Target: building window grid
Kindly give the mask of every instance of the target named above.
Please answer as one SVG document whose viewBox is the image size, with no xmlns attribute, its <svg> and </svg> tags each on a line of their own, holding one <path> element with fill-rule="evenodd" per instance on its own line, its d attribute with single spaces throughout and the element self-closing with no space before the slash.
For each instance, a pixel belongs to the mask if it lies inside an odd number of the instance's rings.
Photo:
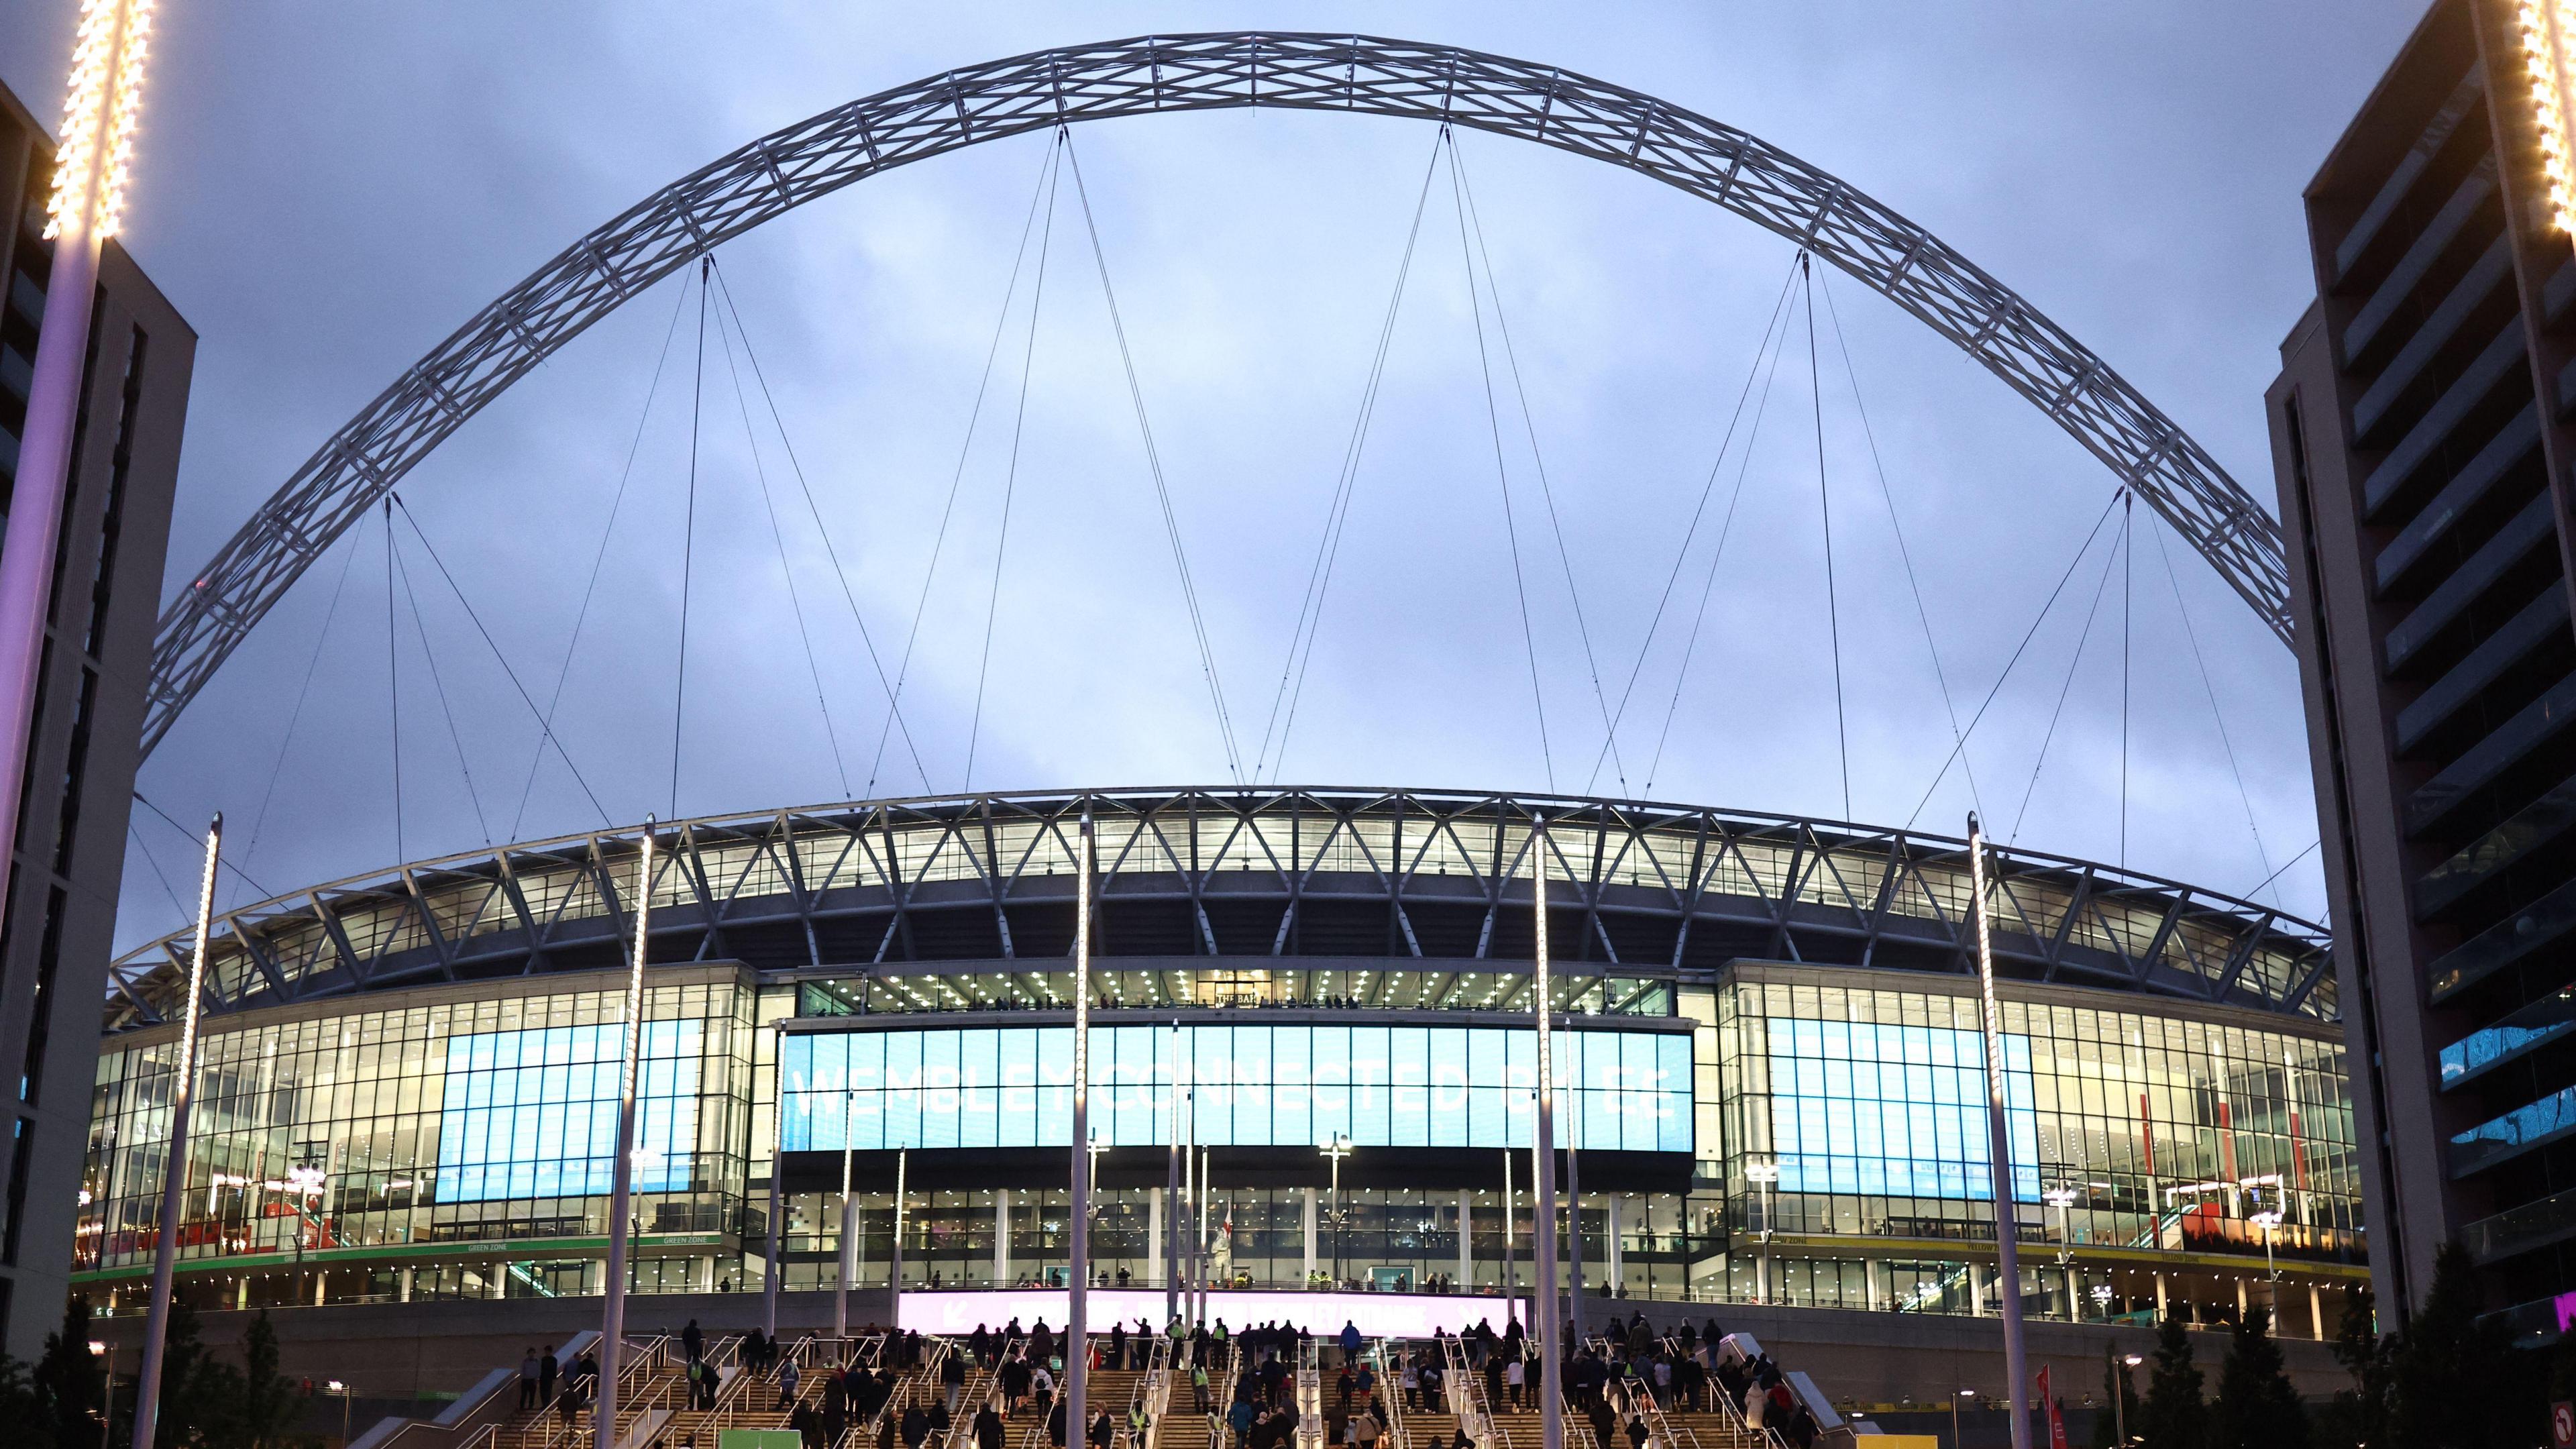
<svg viewBox="0 0 2576 1449">
<path fill-rule="evenodd" d="M 291 1261 L 303 1251 L 500 1238 L 577 1237 L 604 1233 L 604 1197 L 576 1193 L 445 1202 L 436 1188 L 445 1075 L 453 1037 L 616 1024 L 622 993 L 595 991 L 391 1009 L 335 1019 L 287 1022 L 210 1035 L 204 1041 L 179 1247 L 181 1260 L 244 1257 Z M 74 1266 L 78 1270 L 129 1268 L 151 1261 L 177 1045 L 168 1043 L 101 1053 Z M 750 994 L 728 984 L 648 987 L 647 1023 L 694 1023 L 702 1045 L 686 1180 L 635 1198 L 642 1231 L 707 1233 L 733 1230 L 741 1213 Z M 318 1191 L 307 1191 L 301 1170 L 319 1173 Z"/>
<path fill-rule="evenodd" d="M 597 1233 L 600 1198 L 561 1197 L 443 1205 L 422 1189 L 424 1156 L 435 1157 L 441 1073 L 450 1036 L 614 1021 L 615 994 L 594 992 L 389 1010 L 346 1019 L 290 1022 L 209 1038 L 182 1261 L 257 1252 L 266 1268 L 292 1260 L 297 1218 L 265 1184 L 310 1157 L 328 1172 L 308 1248 L 507 1240 Z M 2353 1221 L 2349 1107 L 2331 1084 L 2341 1051 L 2301 1038 L 2220 1024 L 2007 1002 L 2007 1030 L 2028 1036 L 2045 1090 L 2033 1104 L 2047 1149 L 2109 1182 L 2140 1145 L 2115 1103 L 2157 1072 L 2157 1180 L 2171 1187 L 2223 1158 L 2214 1123 L 2222 1074 L 2239 1181 L 2284 1171 L 2288 1104 L 2296 1096 L 2307 1188 L 2291 1200 L 2326 1227 Z M 1700 1168 L 1690 1194 L 1587 1194 L 1584 1253 L 1596 1291 L 1669 1299 L 1756 1296 L 1752 1253 L 1725 1251 L 1724 1234 L 1750 1225 L 1745 1166 L 1767 1152 L 1767 1023 L 1774 1016 L 1974 1025 L 1973 1000 L 1935 994 L 1753 983 L 1679 987 L 1673 1005 L 1695 1023 Z M 686 1192 L 638 1195 L 644 1231 L 735 1227 L 744 1250 L 698 1247 L 636 1265 L 641 1292 L 758 1283 L 778 1056 L 770 1026 L 796 1008 L 796 987 L 652 987 L 649 1016 L 702 1021 L 708 1064 L 700 1088 L 700 1166 Z M 169 1085 L 167 1048 L 131 1048 L 102 1058 L 77 1268 L 132 1268 L 149 1261 Z M 1455 1191 L 1349 1190 L 1341 1254 L 1344 1274 L 1379 1285 L 1424 1285 L 1457 1272 Z M 907 1283 L 982 1286 L 993 1279 L 992 1194 L 917 1190 L 907 1220 Z M 534 1257 L 512 1262 L 425 1260 L 400 1278 L 414 1299 L 598 1292 L 596 1259 Z M 1263 1287 L 1295 1284 L 1303 1272 L 1303 1188 L 1218 1189 L 1238 1227 L 1234 1263 Z M 1982 1213 L 1985 1205 L 1802 1194 L 1773 1203 L 1781 1229 L 1858 1233 L 1904 1206 L 1927 1217 Z M 1528 1187 L 1522 1184 L 1513 1263 L 1504 1263 L 1499 1190 L 1474 1189 L 1469 1287 L 1531 1282 Z M 839 1248 L 831 1193 L 788 1197 L 786 1284 L 825 1287 Z M 1776 1259 L 1771 1298 L 1863 1307 L 1863 1253 Z M 1926 1311 L 1971 1312 L 1958 1261 L 1880 1259 L 1879 1301 Z M 1104 1269 L 1142 1283 L 1150 1271 L 1148 1190 L 1105 1193 L 1098 1243 Z M 1063 1260 L 1063 1195 L 1015 1191 L 1010 1274 L 1030 1277 Z M 884 1192 L 862 1195 L 862 1282 L 884 1283 L 894 1214 Z M 2144 1214 L 2083 1203 L 2068 1221 L 2077 1243 L 2132 1241 Z M 396 1270 L 378 1261 L 334 1270 L 332 1299 L 395 1294 Z M 1608 1201 L 1621 1200 L 1621 1275 L 1609 1283 Z M 2058 1214 L 2023 1208 L 2023 1233 L 2053 1231 Z M 2298 1089 L 2285 1095 L 2270 1059 L 2287 1049 Z M 1330 1223 L 1319 1223 L 1319 1268 L 1334 1260 Z"/>
<path fill-rule="evenodd" d="M 2345 1049 L 2336 1043 L 2227 1025 L 2087 1008 L 2004 1001 L 2005 1034 L 2029 1041 L 2037 1168 L 2042 1192 L 2063 1188 L 2076 1194 L 2067 1207 L 2023 1201 L 2016 1214 L 2021 1234 L 2084 1243 L 2177 1247 L 2210 1236 L 2260 1243 L 2244 1224 L 2257 1212 L 2281 1211 L 2276 1247 L 2327 1256 L 2358 1257 L 2359 1203 L 2349 1102 L 2339 1085 Z M 1975 998 L 1775 983 L 1741 983 L 1719 991 L 1718 1113 L 1727 1135 L 1732 1226 L 1758 1229 L 1763 1197 L 1743 1169 L 1773 1160 L 1771 1022 L 1776 1019 L 1979 1029 Z M 1973 1186 L 1965 1197 L 1827 1192 L 1774 1192 L 1770 1205 L 1780 1232 L 1992 1235 L 1991 1195 Z M 1986 1158 L 1964 1153 L 1953 1166 L 1982 1184 Z M 2145 1131 L 2136 1104 L 2145 1094 Z"/>
</svg>

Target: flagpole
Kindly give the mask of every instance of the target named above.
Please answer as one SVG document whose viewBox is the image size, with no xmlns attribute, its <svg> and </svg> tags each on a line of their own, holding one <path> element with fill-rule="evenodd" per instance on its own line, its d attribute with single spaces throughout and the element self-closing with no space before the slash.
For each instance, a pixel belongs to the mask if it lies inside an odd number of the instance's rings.
<svg viewBox="0 0 2576 1449">
<path fill-rule="evenodd" d="M 654 818 L 648 815 L 642 830 L 634 906 L 634 944 L 624 1007 L 625 1017 L 620 1063 L 620 1099 L 608 1226 L 606 1298 L 600 1349 L 601 1372 L 594 1412 L 593 1449 L 612 1449 L 616 1442 L 616 1421 L 625 1305 L 637 1093 L 654 858 Z"/>
<path fill-rule="evenodd" d="M 2017 1215 L 2014 1202 L 2007 1116 L 2007 1080 L 2001 1017 L 1995 989 L 1983 834 L 1977 815 L 1967 816 L 1982 1018 L 1983 1046 L 1987 1076 L 1991 1191 L 1997 1232 L 1999 1295 L 2005 1347 L 2012 1449 L 2030 1449 L 2027 1407 L 2029 1394 L 2017 1248 Z"/>
<path fill-rule="evenodd" d="M 187 1171 L 189 1114 L 193 1096 L 204 977 L 213 925 L 214 895 L 222 832 L 222 816 L 217 813 L 208 828 L 198 920 L 170 1108 L 170 1139 L 166 1155 L 163 1190 L 156 1232 L 149 1309 L 134 1420 L 134 1449 L 150 1449 L 154 1442 L 169 1311 L 172 1297 L 178 1224 Z"/>
<path fill-rule="evenodd" d="M 1087 1102 L 1092 896 L 1093 821 L 1087 805 L 1081 815 L 1078 841 L 1071 1140 L 1072 1202 L 1069 1251 L 1071 1267 L 1067 1329 L 1066 1378 L 1067 1444 L 1088 1444 L 1087 1292 L 1090 1273 L 1088 1218 L 1091 1200 L 1091 1161 Z"/>
<path fill-rule="evenodd" d="M 1547 842 L 1544 816 L 1533 812 L 1530 829 L 1530 848 L 1533 856 L 1534 984 L 1534 1026 L 1537 1044 L 1533 1156 L 1534 1216 L 1533 1248 L 1537 1281 L 1534 1319 L 1541 1345 L 1542 1449 L 1565 1449 L 1561 1374 L 1566 1348 L 1560 1341 L 1561 1307 L 1558 1297 L 1557 1184 L 1554 1157 L 1549 935 L 1546 910 Z"/>
</svg>

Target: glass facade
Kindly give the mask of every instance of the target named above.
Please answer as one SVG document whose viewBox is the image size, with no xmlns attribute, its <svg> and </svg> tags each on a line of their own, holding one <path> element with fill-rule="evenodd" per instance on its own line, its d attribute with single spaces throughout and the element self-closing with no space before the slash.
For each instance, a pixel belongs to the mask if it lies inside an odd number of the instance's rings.
<svg viewBox="0 0 2576 1449">
<path fill-rule="evenodd" d="M 1616 1295 L 1974 1313 L 1997 1304 L 1983 1042 L 1969 980 L 1914 972 L 1740 962 L 1621 995 L 1631 1014 L 1573 1017 L 1559 1034 L 1560 1139 L 1581 1148 L 1584 1280 Z M 440 987 L 210 1019 L 179 1244 L 182 1288 L 202 1306 L 599 1292 L 621 1037 L 614 973 Z M 1248 1004 L 1152 1025 L 1113 1012 L 1093 1037 L 1093 1116 L 1108 1165 L 1093 1232 L 1100 1273 L 1114 1282 L 1159 1283 L 1170 1203 L 1159 1185 L 1176 1084 L 1195 1093 L 1198 1144 L 1215 1150 L 1208 1230 L 1218 1273 L 1248 1287 L 1525 1288 L 1534 1276 L 1526 1103 L 1534 1077 L 1526 1022 L 1486 1010 L 1388 1010 L 1338 999 L 1319 1011 Z M 1060 1274 L 1067 1258 L 1070 1027 L 954 1006 L 1027 974 L 910 979 L 941 1007 L 900 1013 L 813 1014 L 814 978 L 705 964 L 655 968 L 640 1070 L 636 1285 L 642 1292 L 753 1288 L 766 1268 L 771 1153 L 910 1152 L 900 1255 L 906 1287 L 1011 1286 Z M 2011 1230 L 2025 1242 L 2025 1306 L 2061 1317 L 2141 1316 L 2162 1299 L 2207 1322 L 2248 1291 L 2284 1295 L 2291 1330 L 2325 1321 L 2318 1291 L 2362 1279 L 2352 1127 L 2338 1036 L 2292 1018 L 2100 992 L 2008 983 L 2004 1013 Z M 173 1046 L 166 1030 L 108 1043 L 99 1068 L 78 1265 L 83 1288 L 111 1312 L 138 1307 L 157 1236 Z M 822 1288 L 839 1258 L 840 1202 L 808 1160 L 783 1192 L 783 1282 Z M 899 1228 L 890 1170 L 857 1177 L 859 1283 L 888 1282 Z M 1339 1130 L 1354 1139 L 1338 1198 L 1315 1144 Z M 1280 1001 L 1338 997 L 1279 971 Z"/>
<path fill-rule="evenodd" d="M 1529 1144 L 1536 1068 L 1534 1034 L 1501 1026 L 1190 1024 L 1095 1027 L 1089 1057 L 1090 1125 L 1101 1147 L 1159 1146 L 1175 1139 L 1175 1087 L 1190 1094 L 1193 1140 L 1206 1146 L 1306 1146 L 1345 1136 L 1352 1145 L 1499 1148 Z M 785 1150 L 1062 1146 L 1071 1144 L 1072 1030 L 1071 1026 L 873 1029 L 792 1034 L 781 1043 Z M 1685 1033 L 1583 1029 L 1560 1032 L 1552 1062 L 1561 1132 L 1580 1145 L 1605 1150 L 1688 1153 L 1691 1149 L 1691 1037 Z"/>
<path fill-rule="evenodd" d="M 1724 1289 L 1726 1296 L 1836 1305 L 1957 1309 L 1977 1291 L 1975 1276 L 1935 1245 L 1995 1240 L 1978 999 L 1965 981 L 1939 991 L 1845 970 L 1745 966 L 1714 991 L 1684 991 L 1684 1010 L 1704 1021 L 1716 1067 L 1702 1076 L 1703 1118 L 1713 1085 L 1721 1153 L 1701 1170 L 1723 1181 Z M 2086 1248 L 2159 1250 L 2179 1255 L 2267 1253 L 2274 1262 L 2358 1267 L 2365 1260 L 2345 1051 L 2339 1036 L 2236 1014 L 2148 1008 L 2129 999 L 2011 987 L 2000 1004 L 2006 1056 L 2014 1231 L 2022 1242 L 2054 1246 L 2074 1270 L 2056 1293 L 2127 1306 L 2143 1296 L 2136 1275 L 2085 1269 Z M 1743 1250 L 1766 1233 L 1797 1238 L 1799 1252 Z"/>
<path fill-rule="evenodd" d="M 622 991 L 590 990 L 366 1009 L 234 1027 L 215 1017 L 203 1042 L 177 1254 L 182 1270 L 228 1269 L 241 1302 L 310 1297 L 478 1296 L 596 1282 L 596 1269 L 540 1262 L 544 1243 L 590 1253 L 606 1233 L 605 1194 L 614 1141 Z M 727 970 L 720 981 L 648 989 L 635 1216 L 648 1241 L 738 1233 L 745 1191 L 751 995 Z M 108 1285 L 139 1285 L 157 1245 L 176 1041 L 120 1048 L 111 1040 L 99 1057 L 75 1268 Z M 483 1243 L 537 1244 L 516 1267 L 492 1263 Z"/>
</svg>

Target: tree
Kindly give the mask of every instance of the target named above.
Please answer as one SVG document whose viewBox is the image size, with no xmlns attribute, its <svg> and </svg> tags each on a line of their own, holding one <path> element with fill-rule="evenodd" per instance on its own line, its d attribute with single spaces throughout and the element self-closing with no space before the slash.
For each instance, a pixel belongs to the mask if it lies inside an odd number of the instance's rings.
<svg viewBox="0 0 2576 1449">
<path fill-rule="evenodd" d="M 2272 1312 L 2267 1306 L 2252 1308 L 2233 1329 L 2212 1411 L 2212 1449 L 2304 1449 L 2309 1441 L 2307 1417 L 2294 1387 L 2287 1378 L 2281 1349 L 2270 1333 Z"/>
<path fill-rule="evenodd" d="M 29 1375 L 27 1366 L 4 1353 L 0 1353 L 0 1424 L 25 1426 L 23 1432 L 7 1438 L 12 1446 L 24 1444 L 30 1449 L 51 1449 L 62 1441 L 55 1438 L 52 1427 L 42 1410 L 42 1398 Z"/>
<path fill-rule="evenodd" d="M 244 1340 L 244 1363 L 234 1421 L 248 1449 L 267 1449 L 278 1443 L 297 1410 L 293 1384 L 277 1370 L 280 1357 L 277 1339 L 264 1309 L 247 1330 Z"/>
<path fill-rule="evenodd" d="M 2103 1409 L 2094 1415 L 2093 1449 L 2117 1449 L 2116 1437 L 2123 1422 L 2133 1440 L 2142 1427 L 2142 1407 L 2129 1366 L 2123 1361 L 2122 1347 L 2115 1343 L 2105 1347 Z"/>
<path fill-rule="evenodd" d="M 2532 1441 L 2543 1432 L 2543 1364 L 2539 1355 L 2514 1351 L 2504 1326 L 2481 1318 L 2483 1307 L 2469 1254 L 2454 1241 L 2438 1251 L 2431 1288 L 2390 1353 L 2390 1442 L 2405 1449 L 2481 1449 Z"/>
<path fill-rule="evenodd" d="M 94 1416 L 102 1409 L 102 1370 L 97 1356 L 90 1351 L 92 1314 L 85 1298 L 74 1296 L 68 1299 L 61 1328 L 49 1334 L 32 1374 L 36 1399 L 33 1420 L 42 1425 L 55 1445 L 66 1446 L 85 1444 L 99 1437 Z"/>
<path fill-rule="evenodd" d="M 2209 1441 L 2209 1414 L 2203 1399 L 2203 1375 L 2194 1362 L 2188 1332 L 2179 1319 L 2168 1317 L 2160 1324 L 2148 1391 L 2136 1428 L 2147 1449 L 2205 1449 Z"/>
<path fill-rule="evenodd" d="M 2346 1290 L 2342 1314 L 2332 1351 L 2352 1380 L 2351 1388 L 2338 1391 L 2317 1413 L 2311 1438 L 2322 1445 L 2390 1445 L 2389 1416 L 2395 1336 L 2377 1333 L 2373 1297 L 2367 1290 Z"/>
</svg>

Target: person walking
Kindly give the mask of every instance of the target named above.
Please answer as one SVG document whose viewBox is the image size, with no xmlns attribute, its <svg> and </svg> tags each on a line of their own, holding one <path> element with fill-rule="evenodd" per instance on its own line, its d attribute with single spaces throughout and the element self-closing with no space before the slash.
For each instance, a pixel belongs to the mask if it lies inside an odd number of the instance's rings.
<svg viewBox="0 0 2576 1449">
<path fill-rule="evenodd" d="M 534 1348 L 530 1347 L 526 1352 L 519 1370 L 519 1410 L 524 1411 L 540 1407 L 541 1402 L 538 1397 L 539 1383 L 539 1362 Z"/>
<path fill-rule="evenodd" d="M 780 1407 L 784 1408 L 796 1402 L 801 1375 L 800 1367 L 792 1357 L 783 1362 L 777 1376 L 780 1392 Z"/>
<path fill-rule="evenodd" d="M 952 1353 L 944 1358 L 940 1371 L 940 1376 L 944 1391 L 944 1404 L 949 1414 L 953 1417 L 957 1411 L 962 1395 L 966 1374 L 964 1356 Z"/>
<path fill-rule="evenodd" d="M 1355 1325 L 1355 1320 L 1346 1318 L 1346 1323 L 1340 1331 L 1339 1340 L 1344 1363 L 1347 1364 L 1357 1359 L 1361 1345 L 1361 1335 Z"/>
<path fill-rule="evenodd" d="M 693 1362 L 703 1358 L 704 1336 L 695 1318 L 691 1318 L 686 1323 L 681 1335 L 685 1353 L 687 1359 Z"/>
<path fill-rule="evenodd" d="M 539 1401 L 541 1405 L 551 1404 L 555 1398 L 556 1381 L 559 1375 L 559 1364 L 552 1345 L 547 1345 L 538 1363 L 538 1385 Z"/>
</svg>

